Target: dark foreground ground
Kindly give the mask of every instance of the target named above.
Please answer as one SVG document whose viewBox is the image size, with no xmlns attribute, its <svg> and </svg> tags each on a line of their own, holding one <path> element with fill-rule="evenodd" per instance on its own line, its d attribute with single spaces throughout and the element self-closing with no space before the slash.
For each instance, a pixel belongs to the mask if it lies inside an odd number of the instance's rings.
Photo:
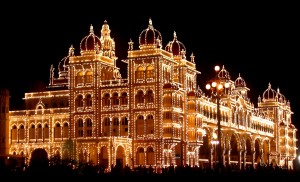
<svg viewBox="0 0 300 182">
<path fill-rule="evenodd" d="M 195 179 L 200 181 L 204 179 L 216 179 L 223 181 L 229 180 L 242 182 L 252 180 L 257 181 L 280 180 L 284 182 L 288 180 L 293 180 L 300 181 L 300 170 L 295 168 L 295 170 L 270 167 L 261 167 L 257 169 L 233 170 L 229 169 L 216 170 L 187 167 L 165 168 L 158 172 L 153 169 L 139 167 L 133 170 L 128 168 L 120 169 L 122 168 L 113 168 L 110 172 L 106 172 L 94 166 L 85 166 L 74 170 L 66 166 L 58 166 L 44 167 L 38 166 L 40 167 L 15 170 L 4 168 L 0 169 L 0 180 L 2 176 L 6 179 L 20 178 L 22 180 L 28 178 L 47 179 L 47 181 L 51 179 L 61 179 L 61 177 L 75 180 L 81 180 L 85 181 L 90 178 L 93 179 L 124 180 L 141 181 L 139 182 L 156 180 L 170 182 L 170 180 L 180 181 L 186 182 L 185 179 Z"/>
</svg>

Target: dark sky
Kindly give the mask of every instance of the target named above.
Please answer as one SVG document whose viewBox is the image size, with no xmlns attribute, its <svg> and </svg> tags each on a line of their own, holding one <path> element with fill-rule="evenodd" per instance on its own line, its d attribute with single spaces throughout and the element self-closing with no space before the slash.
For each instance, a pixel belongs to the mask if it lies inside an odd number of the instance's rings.
<svg viewBox="0 0 300 182">
<path fill-rule="evenodd" d="M 18 103 L 25 93 L 36 88 L 38 83 L 49 84 L 49 72 L 51 64 L 56 68 L 59 61 L 66 55 L 71 44 L 75 47 L 75 52 L 79 51 L 79 45 L 82 38 L 88 34 L 90 25 L 94 26 L 95 34 L 100 35 L 100 28 L 106 19 L 111 29 L 111 35 L 116 41 L 116 53 L 119 58 L 117 65 L 126 69 L 120 60 L 126 58 L 130 37 L 134 42 L 134 48 L 138 48 L 138 38 L 141 31 L 148 27 L 148 18 L 152 18 L 154 28 L 161 32 L 164 46 L 173 38 L 173 31 L 177 33 L 178 40 L 184 44 L 187 50 L 187 56 L 194 54 L 197 68 L 201 73 L 198 77 L 198 85 L 204 90 L 205 82 L 212 76 L 214 64 L 223 65 L 230 73 L 231 77 L 234 81 L 240 73 L 250 90 L 248 94 L 252 102 L 256 105 L 258 96 L 263 94 L 270 82 L 275 91 L 278 87 L 281 93 L 291 102 L 291 108 L 294 113 L 293 122 L 299 130 L 300 106 L 297 82 L 299 70 L 298 64 L 299 58 L 299 11 L 296 4 L 286 4 L 290 2 L 252 4 L 248 3 L 204 4 L 200 2 L 186 0 L 176 4 L 175 1 L 165 2 L 161 6 L 162 2 L 148 1 L 138 5 L 127 1 L 122 4 L 116 1 L 110 5 L 102 1 L 96 3 L 86 2 L 76 3 L 72 2 L 50 3 L 46 1 L 41 4 L 26 2 L 21 3 L 9 2 L 6 6 L 2 6 L 0 11 L 1 25 L 1 41 L 2 45 L 1 58 L 0 87 L 10 88 L 12 105 Z"/>
</svg>

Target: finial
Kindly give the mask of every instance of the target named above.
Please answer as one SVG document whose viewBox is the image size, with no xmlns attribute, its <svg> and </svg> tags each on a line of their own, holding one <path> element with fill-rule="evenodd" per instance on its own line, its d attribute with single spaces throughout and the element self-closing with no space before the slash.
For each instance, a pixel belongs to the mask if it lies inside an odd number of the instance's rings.
<svg viewBox="0 0 300 182">
<path fill-rule="evenodd" d="M 90 33 L 93 34 L 94 34 L 93 25 L 91 23 L 90 28 Z"/>
</svg>

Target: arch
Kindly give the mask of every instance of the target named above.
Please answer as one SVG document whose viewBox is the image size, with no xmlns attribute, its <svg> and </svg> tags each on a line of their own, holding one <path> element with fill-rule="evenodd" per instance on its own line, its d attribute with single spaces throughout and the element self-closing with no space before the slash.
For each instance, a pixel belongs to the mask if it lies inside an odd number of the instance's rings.
<svg viewBox="0 0 300 182">
<path fill-rule="evenodd" d="M 12 135 L 11 133 L 12 137 L 11 137 L 13 141 L 19 140 L 18 139 L 18 130 L 16 125 L 13 125 L 11 131 Z"/>
<path fill-rule="evenodd" d="M 43 130 L 45 131 L 43 131 L 44 135 L 44 139 L 49 139 L 49 127 L 47 123 L 45 123 L 44 126 Z"/>
<path fill-rule="evenodd" d="M 105 108 L 106 107 L 110 106 L 110 94 L 109 93 L 105 93 L 103 96 L 102 100 L 102 104 Z"/>
<path fill-rule="evenodd" d="M 20 140 L 24 140 L 25 138 L 25 128 L 23 124 L 22 123 L 19 127 L 19 138 Z"/>
<path fill-rule="evenodd" d="M 108 148 L 105 146 L 104 146 L 100 148 L 99 159 L 99 165 L 103 167 L 104 168 L 108 168 L 109 160 L 108 162 L 109 157 L 108 152 Z"/>
<path fill-rule="evenodd" d="M 63 132 L 62 135 L 63 133 L 63 138 L 69 138 L 69 126 L 68 122 L 64 122 L 63 127 Z"/>
<path fill-rule="evenodd" d="M 91 71 L 86 71 L 85 76 L 86 83 L 92 83 L 93 79 L 93 72 Z"/>
<path fill-rule="evenodd" d="M 145 155 L 144 148 L 140 147 L 139 147 L 136 152 L 136 164 L 139 165 L 143 165 L 141 166 L 145 165 Z"/>
<path fill-rule="evenodd" d="M 121 102 L 121 105 L 127 105 L 128 103 L 128 94 L 125 92 L 124 91 L 121 95 L 121 100 L 120 98 Z"/>
<path fill-rule="evenodd" d="M 92 99 L 92 98 L 91 94 L 86 94 L 85 99 L 85 106 L 88 107 L 92 107 L 92 102 L 93 104 Z"/>
<path fill-rule="evenodd" d="M 154 165 L 155 163 L 155 156 L 154 149 L 150 146 L 149 146 L 146 151 L 146 165 Z"/>
<path fill-rule="evenodd" d="M 120 125 L 119 118 L 118 117 L 114 117 L 112 123 L 113 124 L 112 128 L 112 132 L 113 136 L 119 136 L 119 132 L 120 134 L 119 129 Z"/>
<path fill-rule="evenodd" d="M 62 134 L 61 136 L 61 132 L 62 132 L 60 123 L 57 122 L 55 125 L 54 130 L 54 138 L 58 139 L 61 138 Z"/>
<path fill-rule="evenodd" d="M 102 126 L 103 130 L 103 136 L 110 136 L 110 129 L 111 125 L 110 118 L 109 117 L 105 117 L 103 120 Z"/>
<path fill-rule="evenodd" d="M 145 124 L 146 128 L 146 134 L 154 134 L 154 130 L 155 132 L 154 127 L 154 122 L 153 115 L 149 114 L 151 115 L 148 115 L 146 121 L 145 122 L 146 126 Z"/>
<path fill-rule="evenodd" d="M 140 115 L 137 117 L 136 124 L 136 131 L 137 137 L 139 135 L 143 135 L 144 133 L 144 116 Z"/>
<path fill-rule="evenodd" d="M 126 159 L 125 155 L 126 156 L 124 151 L 125 151 L 123 147 L 122 146 L 118 146 L 116 152 L 116 167 L 120 167 L 124 168 L 126 164 Z"/>
<path fill-rule="evenodd" d="M 138 66 L 140 67 L 137 67 L 136 72 L 136 79 L 140 80 L 138 79 L 144 79 L 144 68 L 142 66 Z"/>
<path fill-rule="evenodd" d="M 84 72 L 81 71 L 77 72 L 75 80 L 76 84 L 76 85 L 83 84 L 84 79 L 83 78 L 83 73 Z"/>
<path fill-rule="evenodd" d="M 135 97 L 136 103 L 137 104 L 143 104 L 144 102 L 144 94 L 142 90 L 138 90 L 140 91 L 137 91 L 137 93 Z"/>
<path fill-rule="evenodd" d="M 83 133 L 84 135 L 83 130 L 84 130 L 83 125 L 84 127 L 83 123 L 83 119 L 81 118 L 79 118 L 76 123 L 77 123 L 76 126 L 76 131 L 77 137 L 83 137 Z"/>
<path fill-rule="evenodd" d="M 85 129 L 84 129 L 86 137 L 92 137 L 93 135 L 92 131 L 93 127 L 93 123 L 91 119 L 92 118 L 86 118 L 85 121 Z"/>
<path fill-rule="evenodd" d="M 150 65 L 146 67 L 146 79 L 153 78 L 154 78 L 154 67 L 151 65 Z"/>
<path fill-rule="evenodd" d="M 148 103 L 154 103 L 154 94 L 152 90 L 147 90 L 145 97 L 145 102 Z"/>
<path fill-rule="evenodd" d="M 123 136 L 128 136 L 129 128 L 128 118 L 125 116 L 121 118 L 121 126 L 119 127 L 121 127 L 120 131 L 121 131 L 120 135 Z"/>
</svg>

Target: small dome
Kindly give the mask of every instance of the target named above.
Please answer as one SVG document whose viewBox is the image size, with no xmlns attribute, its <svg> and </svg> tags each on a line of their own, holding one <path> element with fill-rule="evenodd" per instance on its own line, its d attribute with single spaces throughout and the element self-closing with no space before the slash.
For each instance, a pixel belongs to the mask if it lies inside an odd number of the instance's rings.
<svg viewBox="0 0 300 182">
<path fill-rule="evenodd" d="M 224 64 L 222 68 L 218 73 L 218 78 L 221 80 L 230 80 L 230 76 L 228 71 L 225 69 Z"/>
<path fill-rule="evenodd" d="M 279 87 L 277 90 L 277 94 L 278 100 L 280 103 L 285 103 L 286 101 L 286 99 L 284 95 L 280 93 Z"/>
<path fill-rule="evenodd" d="M 71 47 L 69 49 L 68 56 L 66 56 L 59 62 L 58 66 L 58 70 L 59 72 L 64 71 L 68 71 L 69 59 L 70 56 L 74 56 L 74 49 L 72 44 Z"/>
<path fill-rule="evenodd" d="M 240 75 L 239 73 L 239 77 L 235 80 L 234 85 L 235 83 L 235 87 L 246 87 L 246 84 L 244 80 Z"/>
<path fill-rule="evenodd" d="M 165 49 L 166 51 L 170 52 L 175 56 L 179 56 L 184 59 L 186 58 L 186 49 L 183 43 L 177 40 L 176 32 L 174 32 L 174 37 L 173 41 L 170 41 L 167 45 Z"/>
<path fill-rule="evenodd" d="M 86 53 L 96 53 L 94 52 L 99 51 L 101 44 L 100 38 L 94 34 L 93 26 L 91 24 L 90 28 L 90 32 L 89 35 L 85 36 L 81 41 L 80 45 L 81 53 L 85 54 Z"/>
<path fill-rule="evenodd" d="M 139 40 L 139 45 L 143 47 L 144 46 L 153 45 L 159 47 L 161 47 L 162 43 L 162 37 L 160 32 L 154 28 L 152 24 L 152 20 L 150 19 L 149 18 L 149 23 L 148 28 L 144 30 L 140 33 Z"/>
<path fill-rule="evenodd" d="M 271 84 L 269 83 L 268 87 L 263 93 L 263 100 L 275 100 L 276 98 L 277 93 L 276 92 L 275 90 L 271 88 Z"/>
</svg>

